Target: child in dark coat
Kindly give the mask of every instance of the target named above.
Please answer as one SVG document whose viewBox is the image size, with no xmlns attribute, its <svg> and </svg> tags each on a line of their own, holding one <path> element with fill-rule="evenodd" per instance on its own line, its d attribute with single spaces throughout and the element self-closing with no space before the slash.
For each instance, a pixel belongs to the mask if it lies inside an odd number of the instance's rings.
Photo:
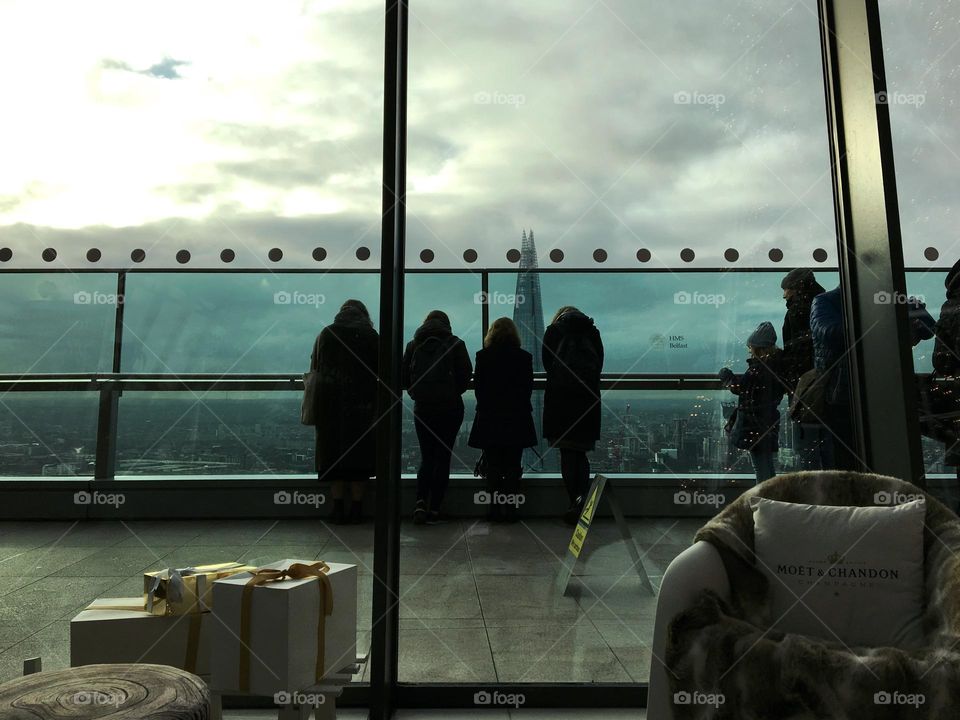
<svg viewBox="0 0 960 720">
<path fill-rule="evenodd" d="M 776 473 L 775 459 L 778 452 L 779 426 L 780 419 L 779 406 L 787 387 L 786 381 L 781 377 L 782 351 L 776 346 L 777 336 L 773 324 L 763 321 L 748 338 L 747 344 L 750 355 L 747 361 L 747 371 L 741 375 L 734 374 L 729 368 L 720 369 L 719 376 L 725 387 L 738 396 L 738 407 L 728 426 L 732 442 L 736 448 L 750 451 L 758 483 L 773 477 Z"/>
</svg>

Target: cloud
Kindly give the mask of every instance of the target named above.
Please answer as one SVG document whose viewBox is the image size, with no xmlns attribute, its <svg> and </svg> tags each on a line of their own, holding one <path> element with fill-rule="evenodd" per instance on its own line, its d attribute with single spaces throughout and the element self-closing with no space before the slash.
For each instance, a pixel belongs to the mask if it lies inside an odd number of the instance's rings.
<svg viewBox="0 0 960 720">
<path fill-rule="evenodd" d="M 102 60 L 101 66 L 106 69 L 118 70 L 135 73 L 141 75 L 162 79 L 182 79 L 183 77 L 178 71 L 178 67 L 189 66 L 189 62 L 175 59 L 170 57 L 164 57 L 162 60 L 144 69 L 140 70 L 136 69 L 125 61 L 109 58 Z"/>
</svg>

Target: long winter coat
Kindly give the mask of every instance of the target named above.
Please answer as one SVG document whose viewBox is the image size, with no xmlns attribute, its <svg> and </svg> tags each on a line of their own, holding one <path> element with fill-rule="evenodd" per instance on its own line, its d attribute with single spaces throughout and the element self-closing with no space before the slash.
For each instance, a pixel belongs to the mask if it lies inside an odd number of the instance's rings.
<svg viewBox="0 0 960 720">
<path fill-rule="evenodd" d="M 932 360 L 935 373 L 939 375 L 955 376 L 960 375 L 960 272 L 951 271 L 946 280 L 946 300 L 942 306 L 935 330 L 936 338 Z"/>
<path fill-rule="evenodd" d="M 469 439 L 469 445 L 476 448 L 507 447 L 531 447 L 537 443 L 536 431 L 532 415 L 531 397 L 533 389 L 532 355 L 521 348 L 509 345 L 499 345 L 480 350 L 476 355 L 474 377 L 476 412 Z"/>
<path fill-rule="evenodd" d="M 847 350 L 840 288 L 838 287 L 815 297 L 811 307 L 810 328 L 814 346 L 814 367 L 830 375 L 825 387 L 827 402 L 832 405 L 844 406 L 848 403 L 849 391 L 849 372 L 847 360 L 844 356 Z"/>
<path fill-rule="evenodd" d="M 570 333 L 584 333 L 593 345 L 602 365 L 603 347 L 600 334 L 592 319 L 579 312 L 568 312 L 546 328 L 543 339 L 542 359 L 547 378 L 543 406 L 543 435 L 553 446 L 589 450 L 600 437 L 601 419 L 600 387 L 599 376 L 577 384 L 572 388 L 565 387 L 557 381 L 561 368 L 556 353 L 564 336 Z"/>
<path fill-rule="evenodd" d="M 731 433 L 731 440 L 735 447 L 746 450 L 777 451 L 779 446 L 779 424 L 780 420 L 779 405 L 785 393 L 785 383 L 779 375 L 782 361 L 782 351 L 778 351 L 773 355 L 763 360 L 752 358 L 747 359 L 748 369 L 741 375 L 734 375 L 725 383 L 728 389 L 738 396 L 738 405 Z"/>
<path fill-rule="evenodd" d="M 813 298 L 825 291 L 815 280 L 800 287 L 794 295 L 787 300 L 786 305 L 787 309 L 782 327 L 783 359 L 782 371 L 784 379 L 792 392 L 802 375 L 814 367 L 814 347 L 810 327 L 810 315 Z"/>
<path fill-rule="evenodd" d="M 427 404 L 420 401 L 414 402 L 415 412 L 440 412 L 464 408 L 462 395 L 468 387 L 473 368 L 465 345 L 461 339 L 452 333 L 450 326 L 435 318 L 422 324 L 416 331 L 412 340 L 407 344 L 402 361 L 402 381 L 404 388 L 409 388 L 411 383 L 411 369 L 414 353 L 419 345 L 429 337 L 438 337 L 448 344 L 448 349 L 444 360 L 451 363 L 454 379 L 454 389 L 444 402 Z"/>
<path fill-rule="evenodd" d="M 311 359 L 312 367 L 318 367 L 316 446 L 316 468 L 321 478 L 334 479 L 361 479 L 374 475 L 376 454 L 375 431 L 378 355 L 378 334 L 367 317 L 356 308 L 348 307 L 338 313 L 333 323 L 325 328 L 317 337 Z"/>
</svg>

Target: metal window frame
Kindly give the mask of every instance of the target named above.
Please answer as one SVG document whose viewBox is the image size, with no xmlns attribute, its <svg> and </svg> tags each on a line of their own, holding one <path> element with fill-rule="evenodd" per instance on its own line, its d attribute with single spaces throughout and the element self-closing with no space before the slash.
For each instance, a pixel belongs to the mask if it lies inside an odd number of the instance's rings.
<svg viewBox="0 0 960 720">
<path fill-rule="evenodd" d="M 904 305 L 871 303 L 874 291 L 906 292 L 889 109 L 871 99 L 886 89 L 878 0 L 818 0 L 829 145 L 835 202 L 839 267 L 823 266 L 840 274 L 849 341 L 863 337 L 852 354 L 853 408 L 858 441 L 869 469 L 924 482 L 912 382 L 909 331 Z M 390 410 L 377 428 L 378 440 L 387 451 L 378 455 L 373 612 L 384 619 L 372 627 L 370 687 L 350 689 L 349 695 L 370 702 L 370 717 L 385 720 L 399 707 L 473 707 L 473 693 L 483 686 L 472 684 L 399 683 L 399 542 L 400 412 L 393 400 L 399 391 L 405 274 L 470 272 L 481 276 L 481 290 L 488 290 L 490 273 L 517 273 L 519 268 L 405 268 L 405 191 L 409 0 L 385 0 L 382 235 L 379 273 L 381 337 L 379 402 Z M 286 391 L 299 389 L 299 377 L 285 374 L 212 376 L 121 374 L 123 302 L 115 310 L 112 373 L 44 375 L 0 375 L 0 391 L 96 391 L 100 393 L 95 480 L 108 482 L 115 476 L 117 403 L 123 390 L 253 389 Z M 645 684 L 496 684 L 506 692 L 521 692 L 528 698 L 527 707 L 634 707 L 646 705 Z M 717 389 L 715 378 L 693 374 L 674 376 L 606 373 L 603 387 L 615 390 L 664 389 Z M 124 295 L 128 273 L 228 273 L 263 272 L 256 269 L 135 268 L 123 269 L 89 268 L 73 272 L 117 272 L 118 294 Z M 547 267 L 537 269 L 542 273 L 705 273 L 718 271 L 694 267 L 669 268 Z M 720 272 L 785 272 L 789 267 L 722 268 Z M 345 268 L 337 273 L 375 273 L 374 268 Z M 50 273 L 58 270 L 16 269 L 10 273 Z M 311 269 L 292 269 L 277 273 L 317 273 Z M 483 305 L 483 330 L 489 323 L 489 309 Z M 896 338 L 899 352 L 891 352 L 890 337 Z"/>
</svg>

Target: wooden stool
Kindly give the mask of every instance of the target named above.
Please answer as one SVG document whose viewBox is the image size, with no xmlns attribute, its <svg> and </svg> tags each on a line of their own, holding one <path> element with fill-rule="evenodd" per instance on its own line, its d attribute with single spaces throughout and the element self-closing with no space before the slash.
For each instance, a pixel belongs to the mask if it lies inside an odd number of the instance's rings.
<svg viewBox="0 0 960 720">
<path fill-rule="evenodd" d="M 102 664 L 84 666 L 56 671 L 35 673 L 0 685 L 0 718 L 7 720 L 90 720 L 100 718 L 114 720 L 209 720 L 209 694 L 206 684 L 199 677 L 172 667 L 148 664 Z"/>
</svg>

